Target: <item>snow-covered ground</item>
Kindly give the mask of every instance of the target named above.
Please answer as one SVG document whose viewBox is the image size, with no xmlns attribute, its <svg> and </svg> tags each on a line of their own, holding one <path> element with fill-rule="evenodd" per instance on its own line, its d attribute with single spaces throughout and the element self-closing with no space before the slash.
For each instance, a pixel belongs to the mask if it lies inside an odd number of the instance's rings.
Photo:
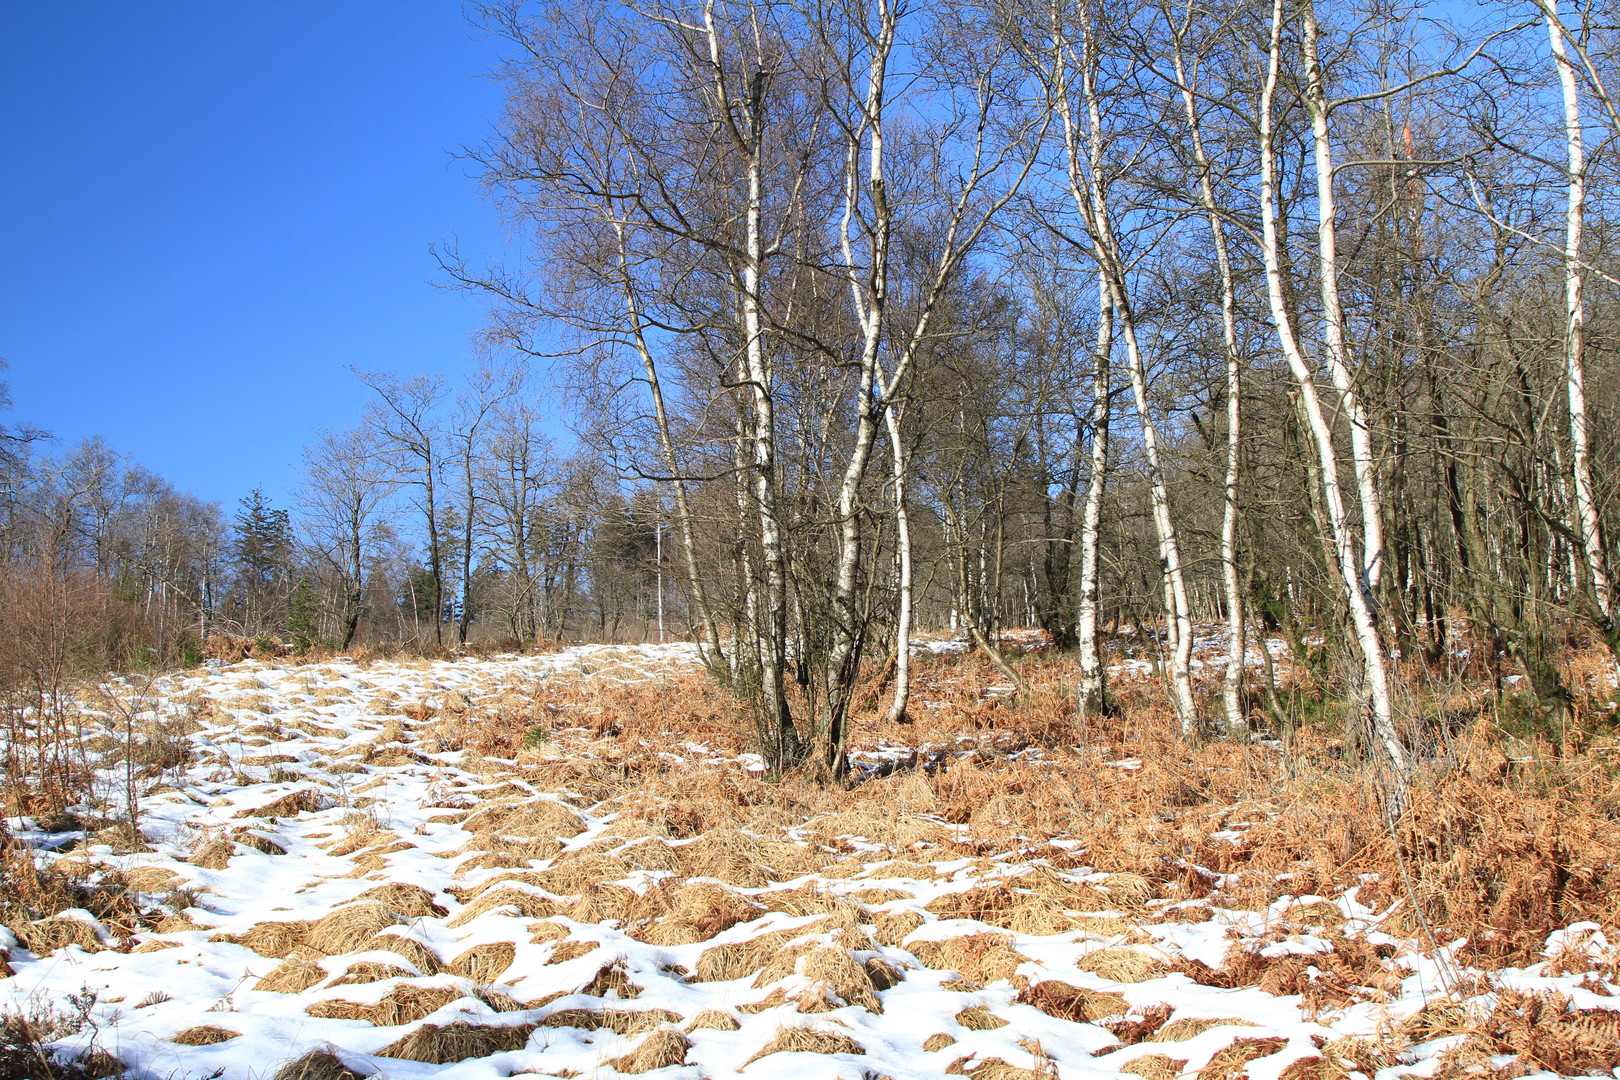
<svg viewBox="0 0 1620 1080">
<path fill-rule="evenodd" d="M 190 761 L 166 772 L 141 798 L 142 851 L 14 818 L 9 825 L 40 862 L 88 880 L 115 871 L 161 919 L 122 937 L 84 911 L 63 912 L 56 923 L 0 932 L 11 976 L 0 980 L 0 1003 L 26 1013 L 92 989 L 91 1023 L 65 1045 L 97 1045 L 146 1078 L 263 1078 L 303 1054 L 326 1047 L 357 1073 L 391 1078 L 594 1077 L 655 1070 L 661 1078 L 933 1077 L 960 1072 L 984 1080 L 1129 1074 L 1160 1080 L 1186 1075 L 1304 1080 L 1353 1072 L 1353 1040 L 1396 1027 L 1457 976 L 1446 962 L 1378 929 L 1382 915 L 1347 897 L 1285 897 L 1264 912 L 1143 901 L 1144 878 L 1093 872 L 1080 852 L 963 857 L 948 845 L 966 829 L 920 813 L 867 819 L 847 814 L 681 836 L 571 783 L 538 784 L 533 766 L 591 750 L 584 733 L 541 744 L 520 764 L 446 749 L 443 731 L 537 685 L 572 686 L 582 694 L 696 671 L 690 646 L 577 647 L 550 655 L 426 663 L 237 664 L 110 690 L 185 731 Z M 1387 953 L 1382 981 L 1308 1013 L 1300 995 L 1204 985 L 1191 975 L 1198 961 L 1217 969 L 1235 939 L 1269 935 L 1268 956 L 1326 954 L 1348 937 Z M 1590 980 L 1535 969 L 1496 973 L 1496 987 L 1561 990 L 1582 1010 L 1613 1007 Z M 673 767 L 745 771 L 756 760 L 677 740 L 662 751 Z M 1429 1076 L 1453 1037 L 1410 1046 L 1385 1077 Z M 1548 949 L 1609 950 L 1597 927 L 1574 927 Z"/>
</svg>

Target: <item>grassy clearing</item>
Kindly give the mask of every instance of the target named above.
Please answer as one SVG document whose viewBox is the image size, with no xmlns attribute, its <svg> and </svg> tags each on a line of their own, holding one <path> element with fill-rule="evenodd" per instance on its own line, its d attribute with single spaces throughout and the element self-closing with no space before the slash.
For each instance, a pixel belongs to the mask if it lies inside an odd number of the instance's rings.
<svg viewBox="0 0 1620 1080">
<path fill-rule="evenodd" d="M 194 723 L 180 750 L 143 774 L 143 804 L 164 828 L 48 830 L 32 819 L 6 847 L 0 985 L 18 1018 L 27 995 L 65 993 L 57 968 L 102 957 L 107 985 L 74 1026 L 27 1027 L 50 1053 L 120 1068 L 229 1045 L 264 1054 L 267 1016 L 299 1015 L 310 1045 L 275 1049 L 287 1075 L 387 1074 L 389 1063 L 483 1061 L 520 1071 L 541 1059 L 634 1074 L 687 1064 L 715 1073 L 790 1069 L 794 1054 L 849 1055 L 888 1075 L 1057 1076 L 1100 1068 L 1143 1076 L 1239 1077 L 1261 1057 L 1291 1080 L 1337 1077 L 1425 1063 L 1438 1076 L 1615 1068 L 1620 955 L 1608 944 L 1620 923 L 1620 797 L 1611 738 L 1593 723 L 1560 737 L 1504 729 L 1487 691 L 1459 684 L 1433 708 L 1470 716 L 1432 744 L 1400 821 L 1385 817 L 1378 775 L 1354 764 L 1341 730 L 1304 724 L 1286 747 L 1247 736 L 1183 744 L 1155 686 L 1118 681 L 1119 714 L 1079 724 L 1068 707 L 1069 661 L 1030 650 L 1028 698 L 1003 700 L 995 671 L 970 656 L 922 659 L 912 724 L 863 723 L 859 781 L 839 788 L 751 772 L 736 703 L 694 668 L 631 655 L 563 661 L 539 678 L 499 658 L 394 669 L 329 661 L 281 672 L 253 662 L 256 700 L 233 707 L 238 673 L 178 680 L 156 692 Z M 185 972 L 192 963 L 213 996 L 132 1007 L 134 987 Z M 252 891 L 273 870 L 286 891 Z"/>
</svg>

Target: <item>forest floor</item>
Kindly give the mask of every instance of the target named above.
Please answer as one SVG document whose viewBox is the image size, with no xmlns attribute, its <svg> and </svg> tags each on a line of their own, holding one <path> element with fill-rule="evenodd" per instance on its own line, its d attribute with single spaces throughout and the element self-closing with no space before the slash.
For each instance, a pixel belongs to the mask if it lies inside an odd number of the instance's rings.
<svg viewBox="0 0 1620 1080">
<path fill-rule="evenodd" d="M 690 646 L 576 646 L 556 653 L 447 661 L 243 662 L 159 678 L 113 680 L 81 705 L 101 794 L 61 820 L 9 819 L 0 992 L 12 1032 L 141 1078 L 511 1077 L 937 1077 L 1014 1080 L 1131 1074 L 1148 1080 L 1239 1080 L 1611 1074 L 1620 1063 L 1620 830 L 1611 739 L 1591 738 L 1556 757 L 1488 729 L 1477 687 L 1435 706 L 1445 716 L 1475 711 L 1431 752 L 1400 824 L 1382 815 L 1373 774 L 1343 763 L 1343 742 L 1305 729 L 1288 754 L 1259 736 L 1181 745 L 1153 687 L 1151 665 L 1125 648 L 1114 659 L 1124 714 L 1078 725 L 1066 705 L 1073 664 L 1027 640 L 1028 700 L 1010 702 L 990 666 L 944 641 L 920 649 L 915 724 L 860 727 L 859 780 L 847 789 L 765 779 L 738 706 L 703 674 Z M 140 831 L 84 823 L 116 821 L 131 790 L 138 796 Z M 1209 680 L 1218 679 L 1221 642 L 1213 633 L 1199 648 Z"/>
</svg>

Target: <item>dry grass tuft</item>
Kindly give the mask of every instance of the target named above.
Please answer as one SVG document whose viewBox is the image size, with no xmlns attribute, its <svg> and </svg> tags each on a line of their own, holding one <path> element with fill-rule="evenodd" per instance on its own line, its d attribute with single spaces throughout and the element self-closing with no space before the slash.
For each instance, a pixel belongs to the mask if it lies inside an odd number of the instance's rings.
<svg viewBox="0 0 1620 1080">
<path fill-rule="evenodd" d="M 570 918 L 583 923 L 619 921 L 628 921 L 642 905 L 642 900 L 637 891 L 625 885 L 611 884 L 597 884 L 584 893 L 565 913 Z"/>
<path fill-rule="evenodd" d="M 664 1009 L 598 1009 L 570 1008 L 554 1011 L 542 1022 L 542 1026 L 551 1028 L 572 1027 L 587 1030 L 607 1029 L 621 1035 L 640 1034 L 666 1025 L 679 1023 L 682 1018 L 679 1014 Z"/>
<path fill-rule="evenodd" d="M 1157 1042 L 1178 1042 L 1190 1040 L 1215 1027 L 1226 1026 L 1255 1027 L 1252 1022 L 1238 1018 L 1206 1018 L 1184 1017 L 1167 1022 L 1147 1037 L 1146 1041 Z"/>
<path fill-rule="evenodd" d="M 1045 1069 L 1025 1069 L 1012 1065 L 998 1057 L 987 1058 L 976 1064 L 968 1064 L 974 1061 L 973 1054 L 958 1059 L 945 1069 L 947 1075 L 965 1075 L 974 1080 L 1053 1080 L 1053 1072 Z"/>
<path fill-rule="evenodd" d="M 1030 959 L 1014 950 L 1011 937 L 997 934 L 975 934 L 958 937 L 910 943 L 907 947 L 925 966 L 938 970 L 957 971 L 963 979 L 980 985 L 1015 978 L 1017 966 Z"/>
<path fill-rule="evenodd" d="M 544 944 L 552 942 L 562 941 L 568 937 L 569 931 L 566 927 L 558 923 L 549 921 L 541 921 L 529 924 L 530 940 L 532 944 Z"/>
<path fill-rule="evenodd" d="M 1110 981 L 1121 983 L 1138 983 L 1161 977 L 1169 971 L 1167 965 L 1155 958 L 1128 948 L 1118 947 L 1109 947 L 1094 951 L 1081 958 L 1076 965 L 1079 969 L 1090 972 Z"/>
<path fill-rule="evenodd" d="M 493 1026 L 457 1022 L 447 1025 L 426 1024 L 374 1053 L 378 1056 L 430 1064 L 445 1064 L 523 1049 L 537 1025 Z"/>
<path fill-rule="evenodd" d="M 693 1045 L 680 1031 L 669 1027 L 664 1027 L 652 1033 L 630 1054 L 608 1060 L 605 1064 L 621 1073 L 632 1074 L 641 1074 L 664 1068 L 685 1064 L 686 1051 Z"/>
<path fill-rule="evenodd" d="M 516 915 L 532 919 L 541 919 L 557 914 L 558 905 L 550 899 L 522 889 L 508 886 L 491 890 L 481 894 L 446 924 L 449 928 L 457 928 L 467 925 L 483 915 L 500 908 L 512 908 Z"/>
<path fill-rule="evenodd" d="M 170 1041 L 187 1046 L 202 1046 L 213 1045 L 237 1038 L 242 1033 L 215 1026 L 201 1025 L 186 1029 L 176 1034 Z"/>
<path fill-rule="evenodd" d="M 957 1040 L 952 1036 L 946 1033 L 940 1032 L 930 1036 L 923 1042 L 923 1050 L 930 1052 L 935 1052 L 949 1047 L 956 1044 Z"/>
<path fill-rule="evenodd" d="M 379 886 L 362 893 L 350 902 L 373 901 L 381 904 L 387 909 L 407 919 L 433 917 L 443 917 L 447 912 L 445 908 L 434 901 L 431 893 L 418 885 L 394 882 Z"/>
<path fill-rule="evenodd" d="M 332 806 L 331 800 L 317 791 L 305 789 L 290 793 L 260 807 L 242 810 L 233 816 L 238 819 L 254 817 L 261 818 L 292 817 L 301 813 L 317 811 Z"/>
<path fill-rule="evenodd" d="M 367 984 L 394 978 L 408 978 L 414 975 L 411 971 L 393 964 L 368 961 L 360 961 L 349 966 L 343 975 L 332 982 L 332 986 Z"/>
<path fill-rule="evenodd" d="M 289 956 L 253 985 L 253 990 L 287 994 L 300 993 L 324 981 L 328 976 L 328 972 L 313 960 L 302 956 Z"/>
<path fill-rule="evenodd" d="M 282 1065 L 274 1075 L 273 1080 L 364 1080 L 365 1075 L 348 1068 L 338 1056 L 329 1050 L 319 1049 L 309 1052 Z"/>
<path fill-rule="evenodd" d="M 306 943 L 311 924 L 303 921 L 293 922 L 265 922 L 257 924 L 241 935 L 222 933 L 212 935 L 208 941 L 239 944 L 262 956 L 271 959 L 282 959 Z"/>
<path fill-rule="evenodd" d="M 1248 1076 L 1246 1067 L 1249 1062 L 1278 1052 L 1287 1045 L 1287 1039 L 1279 1037 L 1240 1038 L 1213 1055 L 1207 1065 L 1198 1072 L 1198 1080 L 1243 1080 Z"/>
<path fill-rule="evenodd" d="M 307 945 L 327 955 L 343 955 L 362 949 L 384 929 L 403 923 L 404 919 L 381 903 L 368 901 L 338 908 L 310 925 L 305 941 Z"/>
<path fill-rule="evenodd" d="M 749 834 L 733 828 L 722 828 L 709 831 L 675 849 L 686 875 L 690 877 L 711 877 L 731 885 L 744 888 L 763 888 L 780 880 L 782 873 L 768 864 L 768 855 L 780 856 L 785 853 L 786 845 L 768 848 Z"/>
<path fill-rule="evenodd" d="M 614 856 L 599 854 L 587 854 L 571 857 L 564 856 L 557 859 L 553 866 L 535 875 L 535 882 L 549 892 L 560 895 L 582 895 L 603 884 L 617 881 L 627 876 L 633 870 L 625 861 Z"/>
<path fill-rule="evenodd" d="M 706 1009 L 697 1014 L 687 1026 L 688 1032 L 706 1029 L 725 1031 L 734 1031 L 740 1029 L 740 1023 L 730 1014 L 718 1009 Z"/>
<path fill-rule="evenodd" d="M 860 1006 L 875 1014 L 882 1014 L 883 1006 L 875 992 L 876 988 L 867 970 L 856 963 L 848 950 L 834 946 L 815 947 L 798 961 L 797 971 L 811 982 L 799 997 L 798 1010 L 803 1013 L 820 1012 L 847 1005 Z"/>
<path fill-rule="evenodd" d="M 803 935 L 804 930 L 788 929 L 766 933 L 744 941 L 711 946 L 699 956 L 691 981 L 697 982 L 729 981 L 756 973 L 790 941 Z"/>
<path fill-rule="evenodd" d="M 713 882 L 697 881 L 672 888 L 668 887 L 649 891 L 648 896 L 656 895 L 665 910 L 657 917 L 631 928 L 631 936 L 647 943 L 666 947 L 704 942 L 740 923 L 757 917 L 764 912 L 758 905 L 729 888 Z"/>
<path fill-rule="evenodd" d="M 125 872 L 125 881 L 129 887 L 138 891 L 153 893 L 163 893 L 175 888 L 183 880 L 178 874 L 164 868 L 152 866 L 136 866 Z"/>
<path fill-rule="evenodd" d="M 638 997 L 642 988 L 630 980 L 622 959 L 615 959 L 598 970 L 591 980 L 575 991 L 586 996 L 607 997 L 611 995 L 628 1000 Z"/>
<path fill-rule="evenodd" d="M 22 945 L 41 958 L 69 946 L 76 946 L 87 952 L 99 952 L 106 948 L 91 925 L 86 921 L 68 916 L 55 916 L 28 923 L 22 923 L 12 927 Z"/>
<path fill-rule="evenodd" d="M 364 945 L 367 951 L 387 951 L 402 957 L 424 977 L 440 973 L 445 967 L 439 956 L 422 943 L 398 933 L 386 932 L 377 935 Z"/>
<path fill-rule="evenodd" d="M 378 1027 L 391 1027 L 415 1022 L 424 1018 L 463 996 L 459 990 L 441 987 L 424 987 L 406 983 L 399 985 L 376 1003 L 364 1004 L 339 999 L 316 1002 L 306 1007 L 305 1012 L 312 1017 L 331 1019 L 360 1020 Z"/>
<path fill-rule="evenodd" d="M 473 946 L 459 955 L 448 965 L 448 970 L 469 979 L 475 983 L 488 985 L 495 982 L 512 964 L 516 955 L 516 946 L 507 940 Z"/>
<path fill-rule="evenodd" d="M 889 961 L 881 957 L 871 957 L 862 966 L 868 979 L 877 991 L 889 990 L 903 981 L 903 973 Z"/>
<path fill-rule="evenodd" d="M 986 1006 L 970 1006 L 959 1011 L 955 1016 L 956 1022 L 967 1029 L 977 1031 L 998 1029 L 1007 1025 L 1008 1021 L 996 1016 Z"/>
<path fill-rule="evenodd" d="M 924 917 L 913 911 L 896 911 L 877 914 L 874 923 L 874 935 L 880 943 L 893 947 L 900 947 L 907 937 L 925 922 Z"/>
<path fill-rule="evenodd" d="M 865 1048 L 850 1038 L 840 1034 L 803 1027 L 781 1027 L 774 1037 L 744 1063 L 743 1068 L 760 1058 L 779 1053 L 808 1053 L 824 1056 L 840 1054 L 865 1055 Z"/>
<path fill-rule="evenodd" d="M 1187 1059 L 1177 1059 L 1161 1054 L 1145 1054 L 1117 1067 L 1119 1072 L 1132 1074 L 1147 1080 L 1175 1080 L 1180 1077 L 1187 1064 Z"/>
<path fill-rule="evenodd" d="M 1079 987 L 1057 980 L 1043 980 L 1028 987 L 1019 993 L 1017 1001 L 1032 1006 L 1053 1017 L 1078 1022 L 1089 1022 L 1125 1013 L 1129 1007 L 1124 996 L 1117 993 L 1098 991 Z"/>
<path fill-rule="evenodd" d="M 596 951 L 601 947 L 599 942 L 593 941 L 560 941 L 552 950 L 546 962 L 548 964 L 562 964 L 588 955 Z"/>
</svg>

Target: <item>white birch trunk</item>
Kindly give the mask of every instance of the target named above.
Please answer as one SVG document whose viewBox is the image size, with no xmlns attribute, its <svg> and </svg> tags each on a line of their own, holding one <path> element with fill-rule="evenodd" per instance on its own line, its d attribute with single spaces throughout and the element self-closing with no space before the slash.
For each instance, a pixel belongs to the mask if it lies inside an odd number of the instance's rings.
<svg viewBox="0 0 1620 1080">
<path fill-rule="evenodd" d="M 726 126 L 745 169 L 747 188 L 744 210 L 744 252 L 737 281 L 743 326 L 745 368 L 753 406 L 748 419 L 753 505 L 761 547 L 765 588 L 755 627 L 759 642 L 762 705 L 770 728 L 772 767 L 779 770 L 796 764 L 802 750 L 786 699 L 785 680 L 787 629 L 787 573 L 776 499 L 774 377 L 766 350 L 761 304 L 761 283 L 764 258 L 763 215 L 763 72 L 756 73 L 741 104 L 733 101 L 725 82 L 721 40 L 714 21 L 715 0 L 704 4 L 704 25 L 712 70 L 714 107 Z M 736 124 L 736 109 L 742 110 L 742 125 Z"/>
<path fill-rule="evenodd" d="M 1301 0 L 1301 40 L 1306 68 L 1305 102 L 1312 126 L 1318 205 L 1318 246 L 1319 280 L 1323 311 L 1323 336 L 1330 373 L 1350 428 L 1352 457 L 1363 523 L 1362 570 L 1370 600 L 1377 598 L 1384 560 L 1384 547 L 1376 466 L 1367 414 L 1354 386 L 1338 280 L 1334 179 L 1324 78 L 1318 53 L 1318 29 L 1313 0 Z"/>
<path fill-rule="evenodd" d="M 1223 686 L 1223 703 L 1229 735 L 1246 728 L 1247 711 L 1243 693 L 1245 642 L 1244 600 L 1237 560 L 1241 455 L 1241 363 L 1237 340 L 1235 289 L 1226 239 L 1213 188 L 1211 165 L 1205 150 L 1193 90 L 1187 78 L 1181 45 L 1178 37 L 1173 58 L 1195 160 L 1199 173 L 1199 198 L 1208 218 L 1221 284 L 1222 326 L 1226 365 L 1228 438 L 1221 537 L 1221 565 L 1226 604 L 1228 647 Z"/>
<path fill-rule="evenodd" d="M 1111 357 L 1114 336 L 1112 307 L 1105 275 L 1098 271 L 1099 319 L 1092 380 L 1093 401 L 1091 415 L 1092 438 L 1089 475 L 1082 517 L 1080 564 L 1080 595 L 1077 624 L 1080 676 L 1077 705 L 1082 716 L 1104 712 L 1107 708 L 1105 663 L 1099 641 L 1099 525 L 1108 468 Z"/>
<path fill-rule="evenodd" d="M 1372 710 L 1375 737 L 1385 756 L 1401 775 L 1407 769 L 1407 754 L 1397 735 L 1384 645 L 1376 620 L 1376 608 L 1345 512 L 1331 427 L 1318 397 L 1313 374 L 1305 360 L 1289 318 L 1283 287 L 1277 220 L 1276 167 L 1272 109 L 1280 68 L 1283 0 L 1274 0 L 1267 75 L 1260 106 L 1262 247 L 1269 300 L 1280 346 L 1301 393 L 1301 400 L 1316 447 L 1324 499 L 1328 514 L 1336 563 L 1345 592 L 1364 665 L 1364 679 Z"/>
<path fill-rule="evenodd" d="M 636 350 L 641 363 L 653 405 L 660 449 L 669 476 L 675 502 L 677 526 L 686 556 L 688 579 L 700 624 L 699 651 L 705 664 L 713 669 L 721 661 L 722 655 L 718 629 L 699 572 L 695 538 L 686 484 L 674 448 L 670 425 L 657 365 L 645 336 L 645 327 L 630 272 L 622 224 L 614 223 L 618 243 L 622 286 Z"/>
<path fill-rule="evenodd" d="M 906 485 L 909 466 L 901 439 L 900 421 L 896 410 L 892 405 L 884 415 L 891 444 L 896 526 L 896 552 L 899 565 L 898 600 L 895 641 L 896 657 L 894 696 L 885 717 L 887 722 L 896 723 L 905 720 L 909 701 L 910 685 L 909 652 L 913 609 L 913 564 L 911 538 L 906 501 Z"/>
<path fill-rule="evenodd" d="M 1578 84 L 1574 67 L 1569 58 L 1557 0 L 1538 0 L 1543 12 L 1563 96 L 1567 150 L 1568 184 L 1564 254 L 1565 268 L 1565 361 L 1571 442 L 1576 531 L 1581 540 L 1595 600 L 1604 623 L 1613 624 L 1613 595 L 1602 538 L 1590 461 L 1589 434 L 1584 386 L 1584 291 L 1585 267 L 1582 261 L 1586 171 Z"/>
<path fill-rule="evenodd" d="M 1117 240 L 1114 234 L 1099 173 L 1102 153 L 1101 111 L 1091 73 L 1096 61 L 1088 13 L 1082 12 L 1081 94 L 1087 110 L 1087 167 L 1080 165 L 1079 137 L 1069 100 L 1068 85 L 1069 48 L 1059 22 L 1053 19 L 1053 78 L 1064 132 L 1069 184 L 1076 206 L 1087 225 L 1117 323 L 1126 343 L 1128 367 L 1148 466 L 1149 491 L 1158 542 L 1166 610 L 1166 627 L 1171 647 L 1171 697 L 1183 737 L 1191 738 L 1197 733 L 1198 715 L 1190 677 L 1192 623 L 1180 552 L 1159 452 L 1157 431 L 1149 409 L 1144 366 Z"/>
</svg>

